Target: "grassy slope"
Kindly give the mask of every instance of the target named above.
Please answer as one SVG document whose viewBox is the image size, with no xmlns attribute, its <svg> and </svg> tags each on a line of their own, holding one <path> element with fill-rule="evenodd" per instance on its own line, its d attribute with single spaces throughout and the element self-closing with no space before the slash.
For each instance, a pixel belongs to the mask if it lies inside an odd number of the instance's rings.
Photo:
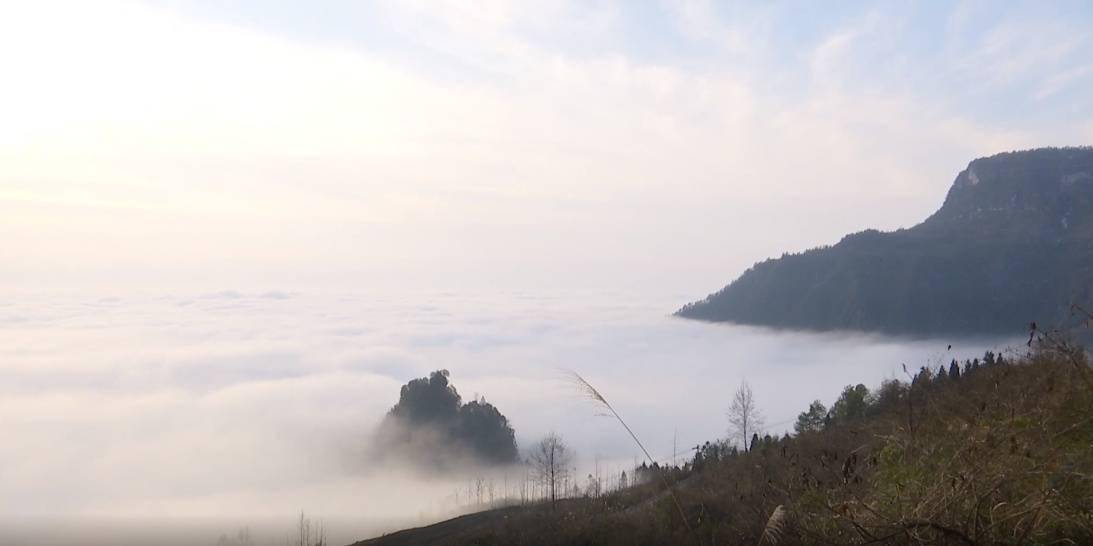
<svg viewBox="0 0 1093 546">
<path fill-rule="evenodd" d="M 431 544 L 539 544 L 543 545 L 644 544 L 757 544 L 777 506 L 785 506 L 784 516 L 769 526 L 782 544 L 928 543 L 937 544 L 1004 544 L 1093 543 L 1093 386 L 1084 354 L 1046 349 L 1022 362 L 980 369 L 958 380 L 889 384 L 877 391 L 865 415 L 830 424 L 822 430 L 767 442 L 749 454 L 720 456 L 673 476 L 691 531 L 685 526 L 661 488 L 651 483 L 595 499 L 570 499 L 554 510 L 542 505 L 488 511 L 359 543 L 380 546 Z"/>
</svg>

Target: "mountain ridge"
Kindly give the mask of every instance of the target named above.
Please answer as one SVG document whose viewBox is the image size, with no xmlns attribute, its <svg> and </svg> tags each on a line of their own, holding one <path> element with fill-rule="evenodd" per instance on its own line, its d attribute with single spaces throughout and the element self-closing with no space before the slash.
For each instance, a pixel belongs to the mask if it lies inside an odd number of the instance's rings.
<svg viewBox="0 0 1093 546">
<path fill-rule="evenodd" d="M 704 299 L 684 306 L 675 313 L 684 318 L 811 330 L 856 330 L 906 334 L 1011 334 L 1023 331 L 1032 320 L 1048 325 L 1066 320 L 1072 304 L 1081 304 L 1093 298 L 1093 146 L 1011 151 L 973 160 L 956 176 L 941 207 L 918 225 L 890 232 L 867 230 L 845 236 L 837 243 L 757 263 L 728 285 Z"/>
</svg>

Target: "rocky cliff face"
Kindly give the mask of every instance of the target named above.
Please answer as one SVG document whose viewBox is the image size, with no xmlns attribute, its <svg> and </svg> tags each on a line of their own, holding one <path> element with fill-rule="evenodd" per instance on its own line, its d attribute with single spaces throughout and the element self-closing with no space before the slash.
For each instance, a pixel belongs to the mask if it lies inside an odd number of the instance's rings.
<svg viewBox="0 0 1093 546">
<path fill-rule="evenodd" d="M 1093 148 L 1062 148 L 1006 153 L 974 160 L 956 178 L 941 209 L 922 224 L 924 228 L 967 231 L 977 236 L 1051 242 L 1090 237 L 1093 231 Z"/>
<path fill-rule="evenodd" d="M 1046 325 L 1066 319 L 1072 303 L 1088 304 L 1093 298 L 1093 148 L 1061 148 L 1007 153 L 975 160 L 958 175 L 941 209 L 922 223 L 910 229 L 887 233 L 871 230 L 847 236 L 836 245 L 757 264 L 732 283 L 703 300 L 685 306 L 677 314 L 689 318 L 819 330 L 848 329 L 902 333 L 1018 333 L 1032 320 Z"/>
</svg>

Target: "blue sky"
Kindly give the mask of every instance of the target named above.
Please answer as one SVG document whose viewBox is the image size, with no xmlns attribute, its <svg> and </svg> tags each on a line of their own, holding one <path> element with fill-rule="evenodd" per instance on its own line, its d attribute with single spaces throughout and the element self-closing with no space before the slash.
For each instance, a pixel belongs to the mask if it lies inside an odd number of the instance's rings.
<svg viewBox="0 0 1093 546">
<path fill-rule="evenodd" d="M 752 69 L 770 92 L 793 96 L 809 86 L 812 55 L 827 42 L 844 36 L 848 41 L 838 75 L 842 84 L 876 92 L 912 91 L 987 119 L 1022 125 L 1026 108 L 1054 119 L 1090 114 L 1090 94 L 1084 91 L 1093 80 L 1093 62 L 1089 58 L 1093 9 L 1086 2 L 903 2 L 773 3 L 636 1 L 632 2 L 559 2 L 553 19 L 536 20 L 535 2 L 504 7 L 506 19 L 496 24 L 532 46 L 554 55 L 578 58 L 621 56 L 636 63 L 668 66 L 695 72 Z M 397 60 L 436 76 L 472 80 L 491 77 L 490 58 L 506 55 L 488 42 L 470 43 L 461 31 L 459 17 L 476 18 L 475 7 L 458 10 L 458 15 L 445 14 L 441 3 L 408 10 L 386 2 L 331 1 L 308 5 L 297 2 L 219 1 L 159 2 L 189 16 L 277 33 L 294 40 L 347 45 L 367 53 Z"/>
<path fill-rule="evenodd" d="M 0 155 L 7 161 L 0 175 L 0 234 L 11 240 L 14 267 L 0 273 L 0 282 L 19 285 L 127 282 L 130 286 L 196 282 L 209 291 L 257 282 L 275 289 L 291 283 L 355 283 L 592 288 L 626 283 L 691 299 L 723 284 L 757 260 L 836 241 L 848 232 L 914 226 L 938 207 L 955 175 L 975 157 L 1045 145 L 1083 145 L 1093 141 L 1092 9 L 1082 3 L 794 3 L 489 1 L 265 2 L 132 2 L 10 4 L 0 18 L 0 61 L 14 85 L 0 89 Z"/>
</svg>

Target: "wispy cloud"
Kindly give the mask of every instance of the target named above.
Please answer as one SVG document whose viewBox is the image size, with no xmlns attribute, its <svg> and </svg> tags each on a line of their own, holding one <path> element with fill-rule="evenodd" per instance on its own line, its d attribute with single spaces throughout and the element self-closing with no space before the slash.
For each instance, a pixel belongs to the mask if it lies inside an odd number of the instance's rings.
<svg viewBox="0 0 1093 546">
<path fill-rule="evenodd" d="M 1054 97 L 1085 72 L 1073 59 L 1084 43 L 1071 22 L 1052 20 L 1027 27 L 1005 17 L 982 28 L 974 15 L 940 48 L 946 58 L 914 52 L 927 39 L 909 31 L 908 18 L 929 16 L 888 6 L 865 12 L 801 14 L 785 9 L 688 3 L 638 9 L 610 2 L 592 9 L 567 3 L 423 4 L 397 2 L 362 8 L 332 4 L 340 38 L 295 34 L 275 25 L 218 22 L 216 9 L 170 11 L 144 4 L 66 5 L 71 17 L 60 19 L 40 4 L 9 5 L 3 24 L 3 60 L 18 84 L 0 90 L 3 228 L 21 265 L 3 272 L 2 282 L 72 284 L 74 271 L 82 282 L 236 284 L 260 274 L 274 285 L 295 279 L 346 284 L 414 279 L 418 282 L 491 285 L 516 277 L 530 283 L 613 283 L 621 277 L 649 286 L 713 286 L 758 259 L 835 240 L 847 231 L 904 226 L 931 213 L 954 173 L 976 155 L 1079 136 L 1089 101 L 1069 101 L 1070 118 L 993 118 L 982 95 L 1030 84 L 1043 109 L 1057 108 Z M 789 224 L 762 220 L 795 204 Z M 713 258 L 696 241 L 739 251 Z M 765 226 L 746 240 L 735 236 L 745 224 Z M 834 195 L 860 195 L 869 207 L 839 199 Z M 515 244 L 527 249 L 517 264 L 508 254 Z M 804 204 L 818 202 L 829 212 L 820 217 Z M 658 44 L 655 56 L 641 50 L 642 40 Z M 447 264 L 444 276 L 429 272 L 437 261 Z M 643 250 L 624 244 L 640 237 Z M 874 172 L 897 184 L 878 184 Z"/>
<path fill-rule="evenodd" d="M 1048 77 L 1036 93 L 1035 98 L 1042 100 L 1050 97 L 1069 87 L 1076 85 L 1093 74 L 1093 63 L 1067 69 Z"/>
</svg>

